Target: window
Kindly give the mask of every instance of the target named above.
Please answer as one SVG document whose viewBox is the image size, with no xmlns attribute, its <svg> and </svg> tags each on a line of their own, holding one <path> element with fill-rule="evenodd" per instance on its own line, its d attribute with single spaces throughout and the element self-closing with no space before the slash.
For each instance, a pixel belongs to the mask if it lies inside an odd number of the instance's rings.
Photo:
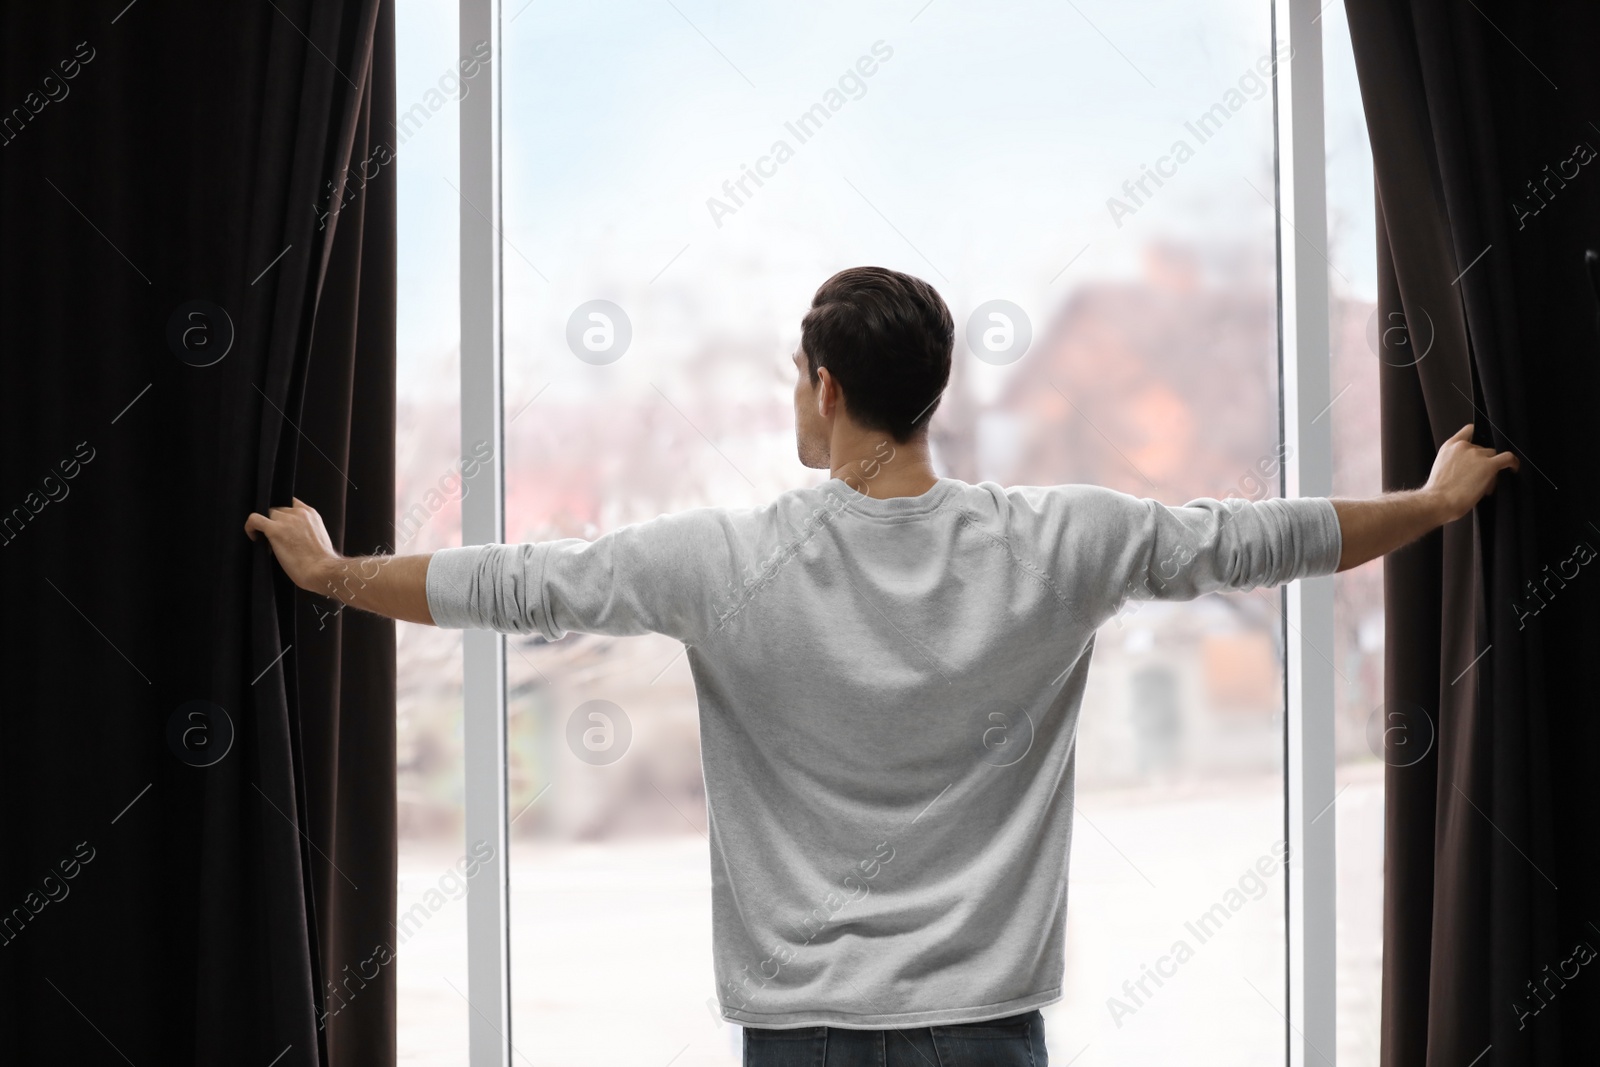
<svg viewBox="0 0 1600 1067">
<path fill-rule="evenodd" d="M 1380 1046 L 1385 752 L 1390 761 L 1408 762 L 1415 754 L 1382 739 L 1386 728 L 1383 683 L 1383 563 L 1376 560 L 1335 579 L 1337 759 L 1337 859 L 1338 877 L 1337 1062 L 1358 1067 L 1378 1067 Z M 1369 496 L 1382 492 L 1378 412 L 1379 325 L 1376 306 L 1376 256 L 1372 161 L 1344 8 L 1333 4 L 1323 17 L 1326 58 L 1326 121 L 1330 278 L 1331 387 L 1338 399 L 1330 409 L 1334 488 L 1342 496 Z"/>
<path fill-rule="evenodd" d="M 1327 357 L 1290 344 L 1299 369 L 1279 384 L 1279 241 L 1295 242 L 1292 198 L 1279 198 L 1286 83 L 1273 98 L 1273 57 L 1294 61 L 1266 3 L 1159 4 L 1159 10 L 1005 2 L 974 10 L 936 0 L 879 10 L 832 2 L 789 13 L 759 4 L 629 3 L 601 8 L 461 0 L 460 55 L 484 41 L 491 75 L 467 85 L 459 183 L 439 156 L 434 218 L 461 218 L 463 277 L 499 256 L 504 381 L 488 382 L 491 304 L 463 302 L 463 390 L 498 387 L 499 409 L 467 415 L 461 439 L 503 440 L 504 541 L 590 536 L 684 506 L 753 504 L 823 477 L 794 458 L 790 358 L 812 290 L 838 268 L 876 262 L 932 280 L 957 317 L 956 371 L 932 429 L 940 474 L 1013 484 L 1091 481 L 1176 504 L 1197 496 L 1274 496 L 1289 464 L 1291 492 L 1317 426 L 1279 416 Z M 1178 605 L 1134 604 L 1100 633 L 1081 721 L 1064 1001 L 1046 1011 L 1053 1055 L 1065 1063 L 1091 1044 L 1111 1059 L 1283 1060 L 1293 1036 L 1284 978 L 1333 964 L 1295 932 L 1316 909 L 1288 891 L 1283 846 L 1315 821 L 1319 750 L 1286 728 L 1285 686 L 1319 686 L 1317 670 L 1292 670 L 1320 604 L 1261 590 Z M 424 1006 L 456 1042 L 471 1027 L 474 1063 L 503 1063 L 505 1030 L 523 1063 L 738 1063 L 738 1028 L 719 1021 L 710 969 L 709 879 L 692 680 L 675 641 L 572 636 L 561 642 L 506 638 L 503 752 L 450 717 L 423 731 L 441 753 L 463 744 L 467 771 L 451 799 L 500 774 L 508 848 L 477 877 L 507 888 L 505 911 L 429 927 L 461 938 L 425 957 L 457 987 L 455 1004 L 402 993 L 402 1058 L 421 1048 Z M 498 660 L 467 657 L 466 674 L 494 690 Z M 476 197 L 469 178 L 498 168 L 499 195 Z M 1286 300 L 1315 304 L 1302 285 L 1284 284 Z M 1303 27 L 1318 11 L 1294 2 Z"/>
<path fill-rule="evenodd" d="M 458 232 L 450 183 L 457 183 L 460 135 L 456 106 L 455 2 L 405 0 L 397 10 L 397 124 L 387 140 L 399 157 L 398 328 L 395 551 L 402 553 L 426 552 L 460 543 L 459 330 L 457 274 Z M 458 864 L 463 855 L 462 639 L 460 632 L 402 625 L 397 628 L 397 796 L 399 856 L 396 933 L 400 1064 L 457 1063 L 468 1042 L 466 887 Z"/>
</svg>

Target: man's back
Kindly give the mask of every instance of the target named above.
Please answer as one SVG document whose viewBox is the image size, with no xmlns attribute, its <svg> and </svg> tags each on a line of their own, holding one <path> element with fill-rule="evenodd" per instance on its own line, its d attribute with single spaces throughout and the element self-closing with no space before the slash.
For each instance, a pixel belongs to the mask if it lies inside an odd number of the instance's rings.
<svg viewBox="0 0 1600 1067">
<path fill-rule="evenodd" d="M 1214 589 L 1249 587 L 1333 572 L 1340 557 L 1339 523 L 1329 501 L 1199 502 L 1179 510 L 1090 486 L 1009 489 L 942 478 L 922 496 L 872 499 L 834 478 L 756 509 L 697 509 L 621 529 L 597 540 L 463 548 L 436 553 L 426 576 L 429 607 L 439 625 L 527 632 L 665 633 L 685 641 L 697 685 L 711 843 L 716 972 L 725 1017 L 752 1026 L 922 1026 L 999 1018 L 1060 998 L 1076 721 L 1096 629 L 1130 597 L 1189 598 Z"/>
</svg>

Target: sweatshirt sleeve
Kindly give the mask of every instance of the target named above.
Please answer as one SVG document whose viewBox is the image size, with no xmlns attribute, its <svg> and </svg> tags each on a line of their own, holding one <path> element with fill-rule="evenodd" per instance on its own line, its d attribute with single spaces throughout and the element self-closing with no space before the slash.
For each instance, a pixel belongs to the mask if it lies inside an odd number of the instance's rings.
<svg viewBox="0 0 1600 1067">
<path fill-rule="evenodd" d="M 1342 550 L 1342 535 L 1333 503 L 1327 498 L 1266 499 L 1261 501 L 1197 499 L 1178 508 L 1108 490 L 1096 490 L 1090 506 L 1070 510 L 1063 529 L 1064 561 L 1070 567 L 1074 558 L 1094 562 L 1093 590 L 1085 590 L 1105 617 L 1113 616 L 1126 600 L 1190 600 L 1210 592 L 1247 590 L 1335 572 Z M 1084 574 L 1075 583 L 1082 591 Z"/>
<path fill-rule="evenodd" d="M 731 525 L 719 509 L 695 509 L 620 528 L 591 541 L 574 538 L 532 543 L 479 545 L 439 550 L 431 558 L 426 577 L 426 596 L 435 624 L 443 628 L 496 630 L 505 633 L 540 634 L 553 642 L 571 631 L 624 636 L 656 631 L 691 643 L 708 630 L 718 593 L 726 587 L 733 542 Z"/>
</svg>

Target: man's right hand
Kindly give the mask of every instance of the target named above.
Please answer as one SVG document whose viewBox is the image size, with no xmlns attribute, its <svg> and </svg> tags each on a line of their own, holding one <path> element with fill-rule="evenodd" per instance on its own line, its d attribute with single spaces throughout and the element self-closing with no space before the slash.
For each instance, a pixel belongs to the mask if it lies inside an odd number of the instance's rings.
<svg viewBox="0 0 1600 1067">
<path fill-rule="evenodd" d="M 1342 548 L 1338 571 L 1348 570 L 1399 548 L 1440 526 L 1461 518 L 1494 489 L 1496 478 L 1502 470 L 1518 471 L 1521 461 L 1513 454 L 1471 444 L 1474 426 L 1469 424 L 1448 439 L 1438 452 L 1428 482 L 1419 490 L 1388 493 L 1372 500 L 1332 500 L 1340 522 Z"/>
<path fill-rule="evenodd" d="M 1520 459 L 1512 452 L 1496 453 L 1494 449 L 1471 444 L 1474 426 L 1469 423 L 1446 441 L 1437 454 L 1429 479 L 1422 491 L 1433 495 L 1440 510 L 1440 524 L 1456 520 L 1471 511 L 1481 499 L 1493 492 L 1499 471 L 1508 469 L 1516 473 L 1520 468 Z"/>
</svg>

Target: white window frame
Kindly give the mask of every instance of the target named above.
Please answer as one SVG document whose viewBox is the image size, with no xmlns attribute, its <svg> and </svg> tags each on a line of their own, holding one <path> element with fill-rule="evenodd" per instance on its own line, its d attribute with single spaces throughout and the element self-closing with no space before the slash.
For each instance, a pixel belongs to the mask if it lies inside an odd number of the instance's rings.
<svg viewBox="0 0 1600 1067">
<path fill-rule="evenodd" d="M 501 159 L 501 5 L 498 0 L 459 0 L 459 70 L 478 60 L 467 53 L 477 42 L 488 42 L 487 84 L 461 97 L 459 107 L 460 150 L 459 171 L 460 442 L 464 461 L 478 442 L 490 443 L 489 458 L 478 467 L 473 492 L 462 491 L 462 545 L 504 542 L 503 358 L 500 165 Z M 469 1054 L 470 1067 L 511 1067 L 506 709 L 506 646 L 503 634 L 469 630 L 463 633 L 464 834 L 468 846 L 481 841 L 492 845 L 492 854 L 469 884 L 467 903 Z"/>
<path fill-rule="evenodd" d="M 1283 474 L 1286 497 L 1323 497 L 1332 493 L 1332 444 L 1329 418 L 1331 384 L 1321 8 L 1317 0 L 1273 0 L 1273 44 L 1287 36 L 1290 60 L 1278 64 L 1274 80 L 1278 222 L 1280 379 L 1282 391 L 1282 433 L 1289 450 Z M 1289 847 L 1285 994 L 1289 1067 L 1333 1066 L 1336 1053 L 1336 851 L 1334 794 L 1334 578 L 1329 576 L 1290 583 L 1285 592 L 1286 705 L 1285 736 L 1286 841 Z"/>
<path fill-rule="evenodd" d="M 1331 435 L 1325 414 L 1331 393 L 1322 54 L 1319 0 L 1271 0 L 1274 45 L 1287 32 L 1292 60 L 1280 64 L 1274 79 L 1280 359 L 1285 496 L 1328 496 L 1332 489 Z M 1335 1053 L 1335 824 L 1334 797 L 1333 578 L 1294 582 L 1286 591 L 1285 821 L 1290 860 L 1286 885 L 1287 946 L 1285 983 L 1287 1067 L 1332 1067 Z M 501 208 L 501 3 L 497 0 L 459 0 L 459 53 L 464 62 L 475 42 L 489 42 L 488 83 L 460 100 L 460 402 L 462 459 L 480 441 L 493 445 L 474 480 L 490 490 L 463 495 L 462 544 L 501 542 L 504 538 Z M 493 855 L 470 885 L 467 910 L 470 1067 L 511 1067 L 505 642 L 502 635 L 467 630 L 464 635 L 465 841 L 492 844 Z"/>
</svg>

